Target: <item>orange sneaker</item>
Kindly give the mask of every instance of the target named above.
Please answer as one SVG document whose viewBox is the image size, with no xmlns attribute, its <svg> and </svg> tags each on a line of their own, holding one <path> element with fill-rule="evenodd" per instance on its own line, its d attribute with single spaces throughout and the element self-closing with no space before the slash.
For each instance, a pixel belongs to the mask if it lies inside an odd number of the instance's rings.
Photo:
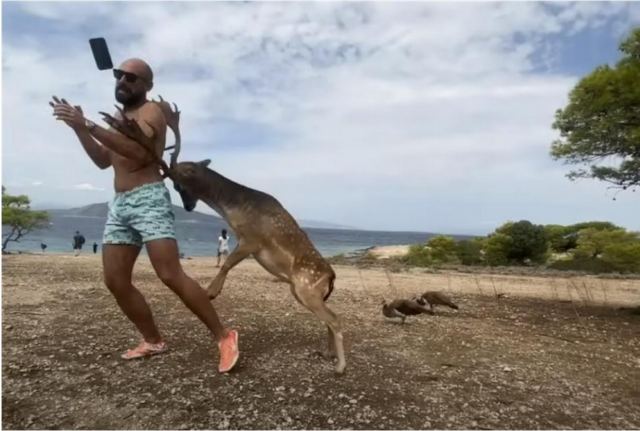
<svg viewBox="0 0 640 431">
<path fill-rule="evenodd" d="M 239 358 L 238 337 L 238 332 L 234 330 L 230 330 L 226 337 L 222 338 L 218 343 L 220 353 L 219 372 L 224 373 L 229 372 L 236 364 Z"/>
</svg>

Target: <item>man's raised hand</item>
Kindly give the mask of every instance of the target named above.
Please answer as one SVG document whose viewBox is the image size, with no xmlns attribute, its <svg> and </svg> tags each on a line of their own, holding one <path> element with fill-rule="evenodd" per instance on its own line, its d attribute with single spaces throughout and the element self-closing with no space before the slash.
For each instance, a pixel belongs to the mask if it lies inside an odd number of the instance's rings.
<svg viewBox="0 0 640 431">
<path fill-rule="evenodd" d="M 85 127 L 85 119 L 81 107 L 77 105 L 73 106 L 63 98 L 59 99 L 57 96 L 52 96 L 53 101 L 50 101 L 49 104 L 54 110 L 53 114 L 57 120 L 64 121 L 67 125 L 75 130 L 82 127 Z"/>
</svg>

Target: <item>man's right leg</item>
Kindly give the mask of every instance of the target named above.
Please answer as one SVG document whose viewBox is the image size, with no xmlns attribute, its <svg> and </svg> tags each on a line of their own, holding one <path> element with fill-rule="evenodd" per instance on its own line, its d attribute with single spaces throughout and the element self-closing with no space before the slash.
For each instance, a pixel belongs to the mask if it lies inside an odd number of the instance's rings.
<svg viewBox="0 0 640 431">
<path fill-rule="evenodd" d="M 146 342 L 153 344 L 162 343 L 162 338 L 155 324 L 150 308 L 139 290 L 132 285 L 132 273 L 134 265 L 140 251 L 140 247 L 135 245 L 105 244 L 102 251 L 105 284 L 113 295 L 122 311 L 137 328 Z"/>
</svg>

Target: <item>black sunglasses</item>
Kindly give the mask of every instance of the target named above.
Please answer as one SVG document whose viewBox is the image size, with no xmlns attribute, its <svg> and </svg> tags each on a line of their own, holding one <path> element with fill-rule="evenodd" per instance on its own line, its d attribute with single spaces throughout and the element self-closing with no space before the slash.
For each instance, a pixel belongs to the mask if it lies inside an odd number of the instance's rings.
<svg viewBox="0 0 640 431">
<path fill-rule="evenodd" d="M 144 80 L 144 78 L 140 77 L 136 74 L 120 70 L 121 69 L 113 69 L 113 74 L 116 80 L 118 81 L 122 79 L 123 76 L 127 82 L 131 83 L 135 83 L 138 79 Z"/>
</svg>

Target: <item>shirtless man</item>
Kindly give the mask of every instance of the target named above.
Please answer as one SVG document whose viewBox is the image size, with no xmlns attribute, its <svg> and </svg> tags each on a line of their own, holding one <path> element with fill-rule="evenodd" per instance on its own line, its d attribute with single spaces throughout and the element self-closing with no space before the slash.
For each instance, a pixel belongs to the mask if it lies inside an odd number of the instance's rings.
<svg viewBox="0 0 640 431">
<path fill-rule="evenodd" d="M 51 104 L 54 116 L 72 128 L 91 160 L 102 170 L 113 166 L 115 195 L 110 205 L 104 233 L 102 254 L 105 284 L 114 296 L 120 308 L 142 335 L 142 343 L 122 354 L 123 359 L 133 359 L 165 352 L 168 348 L 155 323 L 150 309 L 142 294 L 132 284 L 132 272 L 143 243 L 156 274 L 209 329 L 218 345 L 220 353 L 219 372 L 228 372 L 235 366 L 239 356 L 237 331 L 224 328 L 205 291 L 192 279 L 184 273 L 180 263 L 174 228 L 174 217 L 169 192 L 165 186 L 157 165 L 142 146 L 112 129 L 106 129 L 85 118 L 82 109 L 54 96 Z M 118 69 L 114 69 L 116 100 L 122 104 L 124 115 L 138 123 L 146 135 L 154 139 L 157 154 L 161 156 L 164 150 L 167 125 L 161 110 L 156 104 L 147 100 L 147 93 L 154 86 L 152 69 L 141 59 L 128 59 Z"/>
</svg>

